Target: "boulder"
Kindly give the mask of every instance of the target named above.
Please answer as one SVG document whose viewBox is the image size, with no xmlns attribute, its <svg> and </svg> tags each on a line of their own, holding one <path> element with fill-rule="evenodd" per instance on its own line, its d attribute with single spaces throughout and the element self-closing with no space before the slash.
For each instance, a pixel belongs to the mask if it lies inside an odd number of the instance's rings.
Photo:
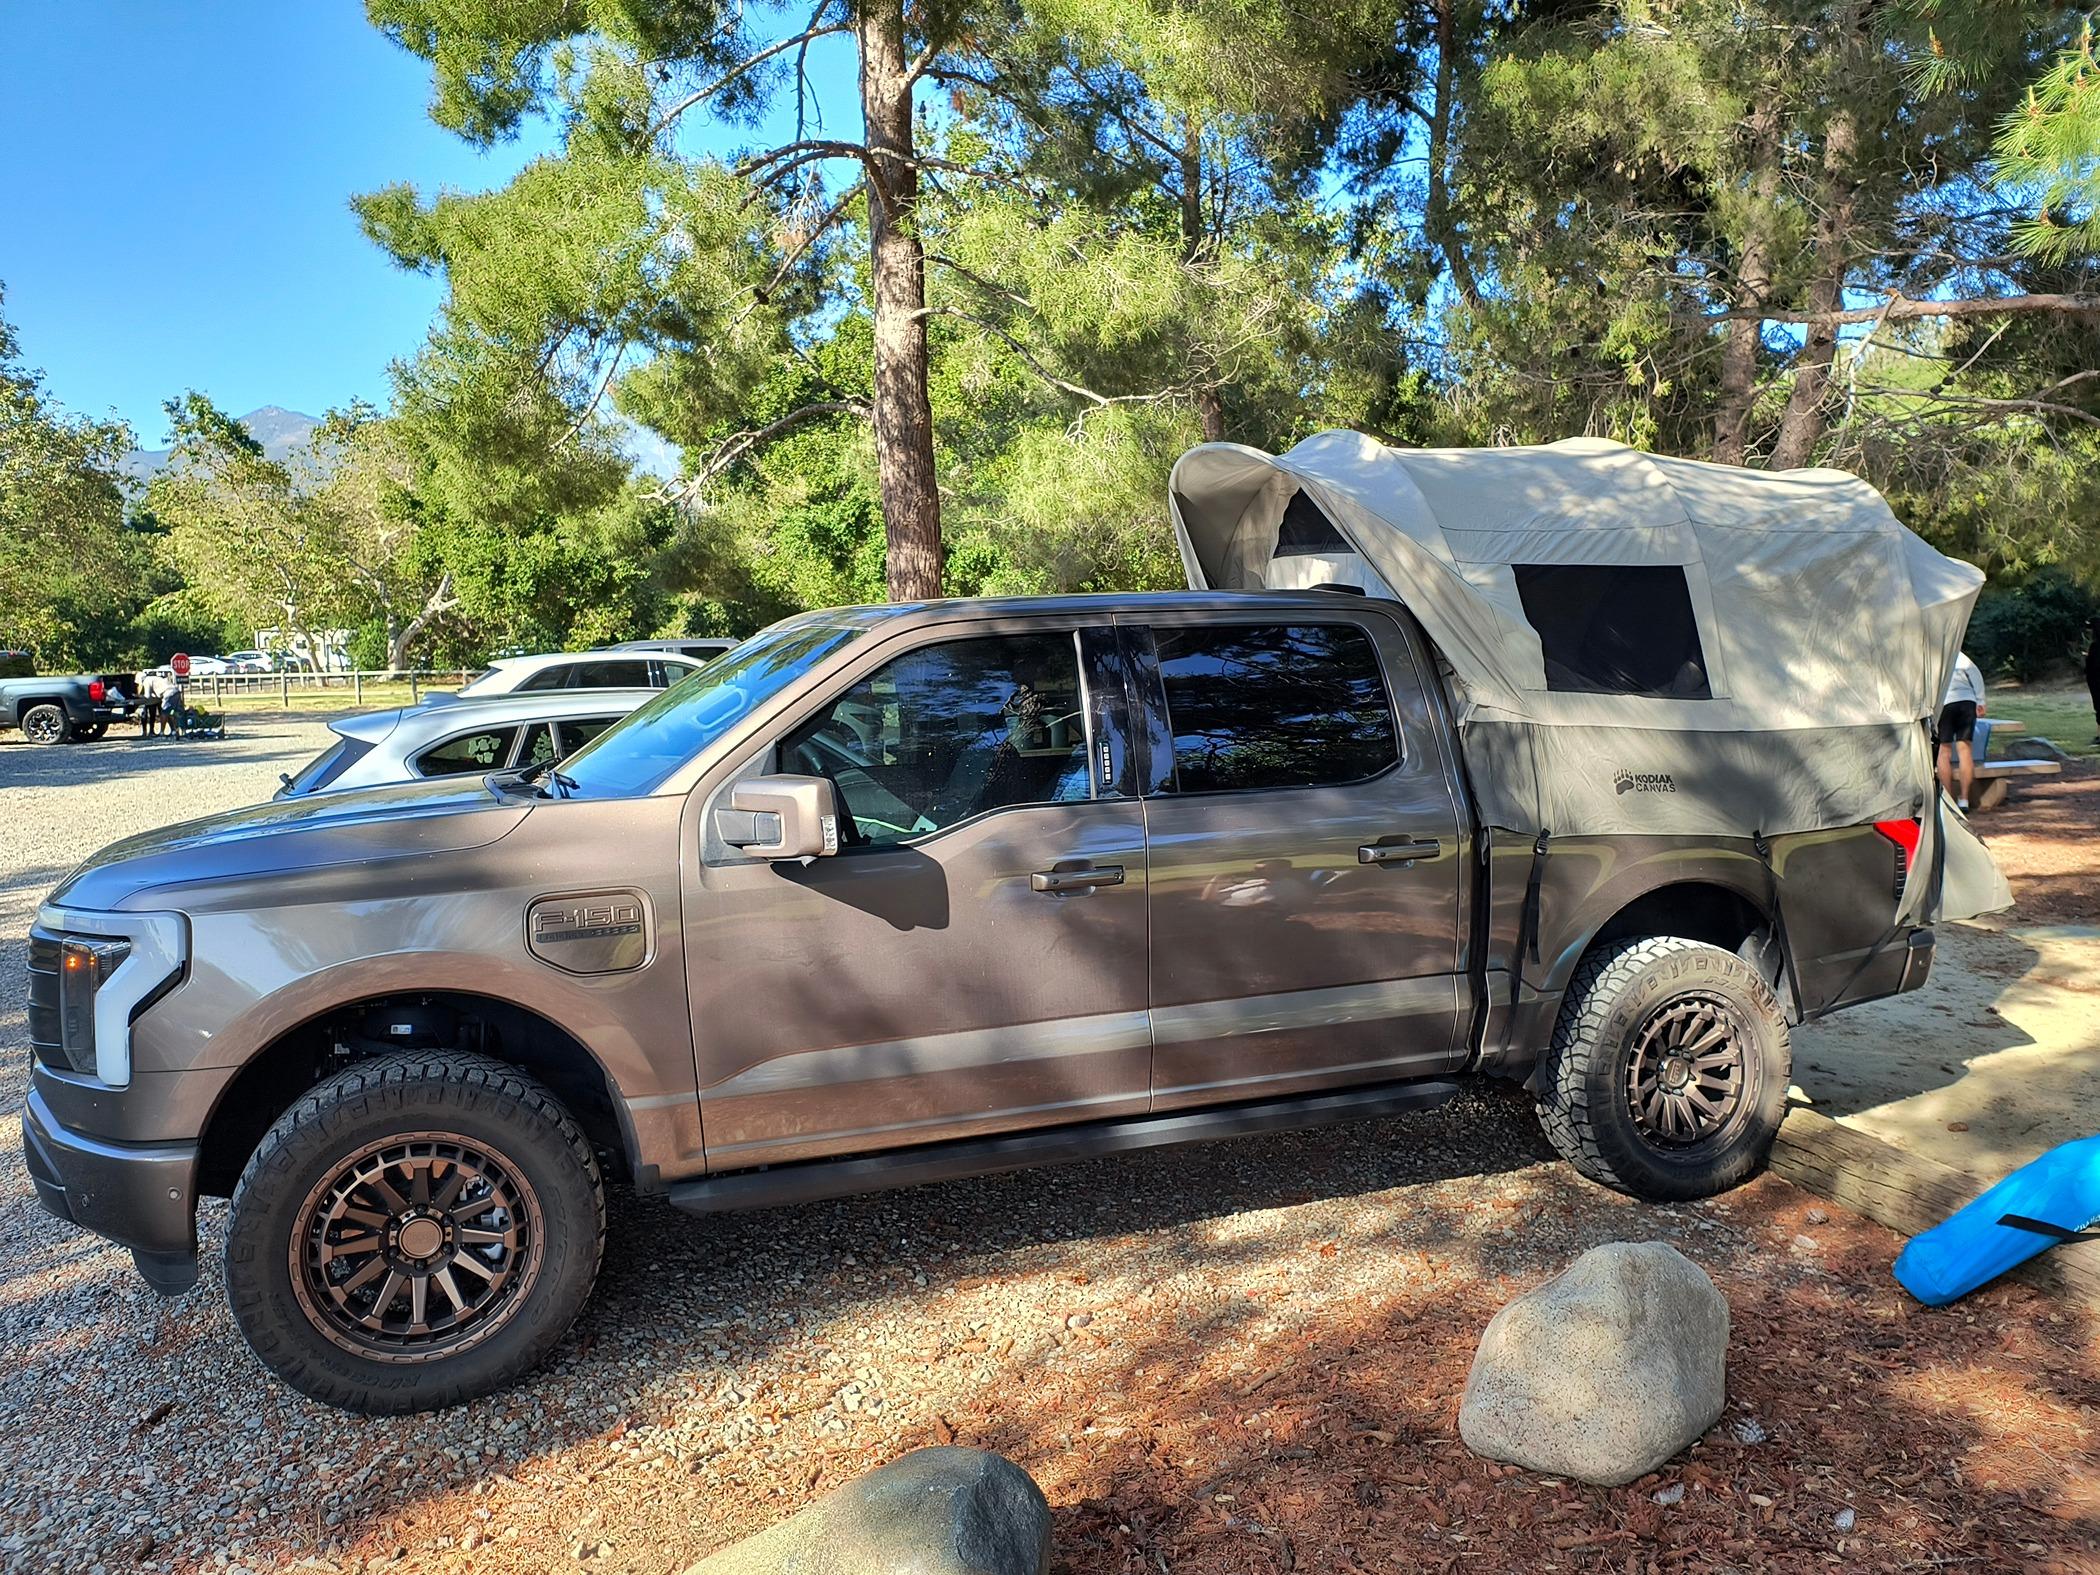
<svg viewBox="0 0 2100 1575">
<path fill-rule="evenodd" d="M 1597 1485 L 1620 1486 L 1660 1467 L 1710 1428 L 1723 1411 L 1729 1314 L 1726 1302 L 1706 1274 L 1667 1243 L 1611 1243 L 1583 1253 L 1564 1273 L 1505 1306 L 1487 1325 L 1472 1365 L 1458 1420 L 1465 1445 L 1482 1456 Z"/>
<path fill-rule="evenodd" d="M 765 1532 L 699 1561 L 685 1575 L 1041 1575 L 1050 1560 L 1050 1519 L 1045 1497 L 1026 1472 L 999 1455 L 960 1447 L 935 1447 L 916 1450 L 849 1483 Z"/>
</svg>

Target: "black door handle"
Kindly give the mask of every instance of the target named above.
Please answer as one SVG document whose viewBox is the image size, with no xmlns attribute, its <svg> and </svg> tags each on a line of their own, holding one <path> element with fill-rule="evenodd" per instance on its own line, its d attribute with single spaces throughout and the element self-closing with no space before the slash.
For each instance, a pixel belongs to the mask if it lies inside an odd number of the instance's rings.
<svg viewBox="0 0 2100 1575">
<path fill-rule="evenodd" d="M 1396 843 L 1361 845 L 1358 851 L 1359 863 L 1366 864 L 1407 863 L 1439 856 L 1442 846 L 1438 839 L 1416 839 Z"/>
<path fill-rule="evenodd" d="M 1123 866 L 1090 866 L 1039 871 L 1030 874 L 1030 884 L 1034 891 L 1054 894 L 1122 884 L 1126 878 Z"/>
</svg>

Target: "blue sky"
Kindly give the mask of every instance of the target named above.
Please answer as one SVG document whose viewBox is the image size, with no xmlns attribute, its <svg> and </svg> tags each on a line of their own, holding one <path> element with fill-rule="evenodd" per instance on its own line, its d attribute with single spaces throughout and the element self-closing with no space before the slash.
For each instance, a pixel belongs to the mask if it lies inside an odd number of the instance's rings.
<svg viewBox="0 0 2100 1575">
<path fill-rule="evenodd" d="M 520 143 L 480 155 L 426 119 L 427 71 L 370 27 L 352 0 L 302 0 L 210 5 L 5 0 L 0 26 L 0 273 L 28 363 L 45 368 L 51 392 L 70 409 L 129 420 L 143 446 L 158 446 L 166 431 L 159 403 L 194 385 L 235 413 L 274 403 L 314 414 L 357 395 L 384 402 L 388 360 L 414 349 L 441 295 L 441 282 L 398 270 L 359 234 L 347 197 L 395 179 L 477 189 L 502 182 L 539 149 Z"/>
<path fill-rule="evenodd" d="M 484 189 L 501 184 L 552 141 L 545 127 L 483 154 L 427 120 L 428 68 L 370 27 L 357 0 L 216 0 L 208 6 L 134 0 L 0 0 L 0 281 L 28 363 L 46 370 L 51 394 L 74 411 L 129 420 L 142 447 L 160 447 L 167 433 L 160 402 L 194 386 L 236 414 L 270 403 L 317 414 L 357 396 L 385 403 L 387 362 L 414 351 L 443 293 L 440 280 L 400 271 L 361 236 L 348 197 L 404 178 L 424 188 Z M 846 61 L 823 61 L 832 89 L 850 84 Z M 695 141 L 746 141 L 750 133 L 728 136 L 695 127 Z"/>
</svg>

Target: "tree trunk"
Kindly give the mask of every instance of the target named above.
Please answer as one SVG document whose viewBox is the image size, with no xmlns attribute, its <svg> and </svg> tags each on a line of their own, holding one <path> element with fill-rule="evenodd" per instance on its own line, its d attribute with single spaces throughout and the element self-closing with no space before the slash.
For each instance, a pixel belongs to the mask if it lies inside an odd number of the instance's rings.
<svg viewBox="0 0 2100 1575">
<path fill-rule="evenodd" d="M 862 101 L 871 169 L 868 176 L 873 300 L 873 419 L 887 541 L 886 582 L 892 600 L 927 599 L 941 595 L 943 561 L 929 391 L 924 252 L 916 226 L 918 187 L 912 108 L 913 86 L 905 50 L 902 0 L 872 0 L 862 8 L 858 25 Z"/>
<path fill-rule="evenodd" d="M 1179 200 L 1184 265 L 1192 268 L 1205 252 L 1208 239 L 1204 220 L 1201 128 L 1192 116 L 1185 120 L 1182 150 L 1179 160 Z M 1198 389 L 1197 400 L 1203 438 L 1206 442 L 1222 441 L 1226 435 L 1222 394 L 1214 383 Z"/>
<path fill-rule="evenodd" d="M 444 572 L 421 610 L 405 624 L 397 628 L 391 610 L 388 615 L 388 663 L 390 671 L 396 673 L 407 670 L 412 647 L 435 617 L 456 605 L 456 599 L 451 595 L 453 576 L 449 570 Z"/>
<path fill-rule="evenodd" d="M 1427 186 L 1423 226 L 1428 239 L 1442 251 L 1456 288 L 1469 304 L 1478 304 L 1479 289 L 1460 235 L 1450 217 L 1448 178 L 1449 141 L 1455 96 L 1456 0 L 1438 0 L 1436 15 L 1437 60 L 1427 148 Z"/>
<path fill-rule="evenodd" d="M 1750 315 L 1729 320 L 1725 328 L 1710 458 L 1721 463 L 1743 464 L 1747 452 L 1750 421 L 1755 402 L 1758 360 L 1762 342 L 1762 321 L 1759 316 L 1772 286 L 1772 228 L 1779 176 L 1779 110 L 1776 101 L 1770 99 L 1758 106 L 1751 116 L 1753 206 L 1742 242 L 1736 274 L 1735 308 Z"/>
<path fill-rule="evenodd" d="M 1810 287 L 1808 303 L 1811 314 L 1828 314 L 1841 308 L 1850 259 L 1851 232 L 1857 203 L 1858 128 L 1850 108 L 1835 109 L 1825 135 L 1824 166 L 1826 177 L 1811 251 L 1823 270 Z M 1772 469 L 1791 469 L 1807 464 L 1827 424 L 1824 402 L 1829 374 L 1839 343 L 1838 325 L 1826 320 L 1810 321 L 1794 369 L 1794 382 L 1769 462 Z"/>
</svg>

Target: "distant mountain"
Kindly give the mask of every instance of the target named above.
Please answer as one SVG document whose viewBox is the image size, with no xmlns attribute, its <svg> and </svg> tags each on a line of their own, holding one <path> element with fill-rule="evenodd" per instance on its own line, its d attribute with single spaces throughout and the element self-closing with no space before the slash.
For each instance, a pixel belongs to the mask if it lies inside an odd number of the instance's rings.
<svg viewBox="0 0 2100 1575">
<path fill-rule="evenodd" d="M 319 423 L 316 418 L 270 404 L 252 411 L 239 419 L 251 435 L 259 442 L 270 459 L 282 462 L 302 448 Z M 143 484 L 166 466 L 172 450 L 131 450 L 120 464 L 120 471 Z"/>
</svg>

